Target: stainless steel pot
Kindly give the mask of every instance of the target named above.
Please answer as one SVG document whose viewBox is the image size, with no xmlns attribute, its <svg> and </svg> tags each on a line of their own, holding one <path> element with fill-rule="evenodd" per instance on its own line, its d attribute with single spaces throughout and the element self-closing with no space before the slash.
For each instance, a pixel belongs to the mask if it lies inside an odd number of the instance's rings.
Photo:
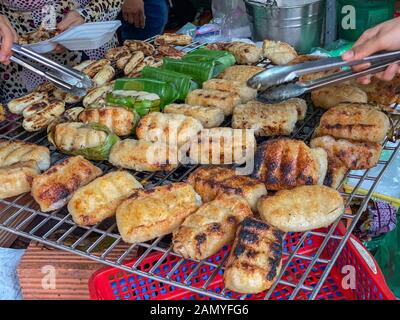
<svg viewBox="0 0 400 320">
<path fill-rule="evenodd" d="M 312 47 L 320 46 L 323 38 L 323 29 L 325 13 L 325 0 L 301 0 L 294 1 L 286 0 L 276 1 L 276 5 L 267 5 L 249 0 L 244 0 L 246 5 L 246 9 L 250 23 L 253 40 L 258 41 L 266 39 L 283 41 L 288 43 L 295 47 L 298 52 L 305 53 L 309 52 Z"/>
</svg>

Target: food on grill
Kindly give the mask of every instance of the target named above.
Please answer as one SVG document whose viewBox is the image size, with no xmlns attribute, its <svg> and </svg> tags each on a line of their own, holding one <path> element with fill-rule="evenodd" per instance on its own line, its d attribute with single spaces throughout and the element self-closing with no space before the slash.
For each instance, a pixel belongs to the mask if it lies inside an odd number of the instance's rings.
<svg viewBox="0 0 400 320">
<path fill-rule="evenodd" d="M 336 189 L 338 188 L 344 179 L 349 169 L 344 165 L 338 161 L 336 161 L 333 159 L 328 159 L 328 167 L 324 182 L 323 184 L 326 186 Z"/>
<path fill-rule="evenodd" d="M 200 121 L 204 128 L 210 128 L 217 127 L 223 123 L 225 117 L 223 110 L 217 107 L 208 107 L 200 106 L 185 104 L 169 104 L 164 109 L 164 113 L 179 114 L 183 114 L 183 115 L 192 117 Z"/>
<path fill-rule="evenodd" d="M 53 92 L 53 96 L 57 99 L 62 101 L 66 103 L 67 104 L 75 104 L 82 101 L 83 100 L 83 96 L 75 96 L 70 93 L 68 93 L 58 88 L 56 88 Z"/>
<path fill-rule="evenodd" d="M 17 140 L 15 141 L 0 140 L 0 167 L 9 166 L 16 163 L 21 162 L 26 162 L 32 160 L 36 162 L 40 170 L 47 170 L 50 165 L 50 153 L 48 148 L 44 146 L 37 145 L 35 144 Z"/>
<path fill-rule="evenodd" d="M 128 47 L 130 51 L 134 52 L 139 51 L 143 52 L 145 56 L 150 56 L 154 54 L 155 53 L 155 49 L 154 46 L 149 43 L 145 41 L 137 40 L 125 40 L 123 44 L 124 46 Z"/>
<path fill-rule="evenodd" d="M 165 33 L 157 36 L 154 42 L 157 45 L 166 45 L 164 44 L 172 45 L 183 46 L 188 45 L 193 42 L 192 41 L 192 37 L 188 35 L 182 34 L 169 33 Z"/>
<path fill-rule="evenodd" d="M 280 230 L 287 232 L 302 232 L 322 227 L 326 227 L 333 223 L 344 211 L 344 205 L 343 200 L 339 192 L 332 188 L 324 186 L 301 186 L 290 190 L 282 190 L 277 192 L 274 196 L 262 197 L 258 202 L 258 210 L 260 215 L 264 221 Z"/>
<path fill-rule="evenodd" d="M 57 87 L 54 84 L 48 81 L 46 81 L 36 87 L 34 91 L 37 92 L 45 92 L 49 94 L 53 92 L 52 91 Z"/>
<path fill-rule="evenodd" d="M 162 45 L 158 47 L 157 48 L 157 53 L 156 57 L 158 58 L 167 57 L 178 59 L 184 56 L 185 54 L 186 53 L 173 47 L 168 45 Z"/>
<path fill-rule="evenodd" d="M 241 129 L 234 129 L 226 127 L 217 127 L 219 128 L 204 129 L 191 141 L 189 155 L 191 162 L 198 164 L 242 164 L 253 160 L 256 147 L 256 143 L 253 130 Z"/>
<path fill-rule="evenodd" d="M 256 101 L 250 101 L 246 104 L 239 105 L 234 108 L 232 119 L 232 127 L 238 129 L 240 128 L 245 129 L 253 129 L 256 136 L 267 136 L 286 135 L 290 135 L 294 129 L 298 118 L 298 112 L 295 104 L 288 101 L 283 103 L 273 104 L 266 104 Z"/>
<path fill-rule="evenodd" d="M 258 293 L 270 288 L 280 273 L 284 233 L 255 218 L 248 217 L 242 221 L 237 230 L 235 240 L 229 255 L 226 265 L 223 277 L 225 288 L 242 293 Z"/>
<path fill-rule="evenodd" d="M 132 72 L 128 74 L 125 75 L 130 78 L 134 78 L 139 77 L 141 72 L 147 64 L 143 61 L 141 62 L 133 68 Z"/>
<path fill-rule="evenodd" d="M 308 147 L 303 141 L 283 138 L 266 141 L 258 147 L 255 157 L 255 166 L 253 176 L 265 183 L 267 190 L 277 190 L 290 189 L 302 185 L 307 185 L 322 184 L 326 174 L 327 166 L 327 153 L 321 148 L 317 148 L 313 149 Z"/>
<path fill-rule="evenodd" d="M 72 196 L 74 192 L 91 181 L 102 174 L 102 170 L 92 164 L 81 156 L 76 156 L 68 158 L 62 162 L 52 167 L 40 175 L 35 177 L 33 180 L 31 193 L 34 199 L 39 205 L 41 211 L 46 212 L 59 209 L 65 205 Z"/>
<path fill-rule="evenodd" d="M 93 62 L 86 65 L 81 71 L 88 75 L 91 79 L 92 78 L 105 67 L 108 65 L 110 65 L 110 61 L 109 61 L 106 59 L 99 59 L 101 60 L 93 61 Z M 80 68 L 83 66 L 79 67 Z"/>
<path fill-rule="evenodd" d="M 339 104 L 344 102 L 359 103 L 367 103 L 368 99 L 367 94 L 362 90 L 355 86 L 348 84 L 342 84 L 335 86 L 331 86 L 319 89 L 311 92 L 311 98 L 314 106 L 320 107 L 325 109 L 329 109 Z"/>
<path fill-rule="evenodd" d="M 170 144 L 176 145 L 179 147 L 190 141 L 198 133 L 203 129 L 201 122 L 192 117 L 179 114 L 151 112 L 141 119 L 136 129 L 136 134 L 139 139 L 154 142 L 164 142 Z"/>
<path fill-rule="evenodd" d="M 200 167 L 190 174 L 188 181 L 194 188 L 201 197 L 204 202 L 208 202 L 213 200 L 218 196 L 222 194 L 234 194 L 245 198 L 253 211 L 257 210 L 256 204 L 258 199 L 262 196 L 267 194 L 267 191 L 263 183 L 253 178 L 247 176 L 241 175 L 233 169 L 215 166 L 208 167 Z"/>
<path fill-rule="evenodd" d="M 200 203 L 198 196 L 190 184 L 182 183 L 174 183 L 147 190 L 135 190 L 131 196 L 127 199 L 117 208 L 116 217 L 118 229 L 124 241 L 129 243 L 144 242 L 170 233 L 183 223 L 185 218 L 192 213 L 199 207 Z"/>
<path fill-rule="evenodd" d="M 160 109 L 161 99 L 159 95 L 154 93 L 150 93 L 145 91 L 125 90 L 115 90 L 106 94 L 106 101 L 108 104 L 120 106 L 127 108 L 136 112 L 141 116 L 145 115 L 152 111 L 159 111 Z"/>
<path fill-rule="evenodd" d="M 230 244 L 234 239 L 236 230 L 238 225 L 244 218 L 252 216 L 252 212 L 245 199 L 237 195 L 221 194 L 217 198 L 210 202 L 204 204 L 196 211 L 187 217 L 179 227 L 173 233 L 173 250 L 187 259 L 189 258 L 199 260 L 207 258 L 216 253 L 225 245 Z"/>
<path fill-rule="evenodd" d="M 25 117 L 25 118 L 33 115 L 40 111 L 49 106 L 50 102 L 48 99 L 43 99 L 39 101 L 34 103 L 33 103 L 24 109 L 22 113 L 23 117 Z M 55 102 L 57 102 L 56 100 Z"/>
<path fill-rule="evenodd" d="M 330 136 L 322 136 L 311 140 L 310 145 L 313 148 L 322 148 L 328 153 L 328 158 L 343 164 L 347 168 L 354 170 L 366 169 L 374 167 L 378 163 L 382 147 L 380 143 L 362 142 L 354 141 L 343 139 L 336 139 Z"/>
<path fill-rule="evenodd" d="M 121 70 L 123 70 L 129 61 L 132 57 L 133 54 L 132 53 L 128 53 L 128 54 L 121 57 L 116 61 L 116 67 Z"/>
<path fill-rule="evenodd" d="M 28 161 L 23 161 L 0 167 L 0 199 L 3 199 L 19 195 L 30 191 L 33 178 L 40 174 L 40 170 L 35 160 L 30 160 Z"/>
<path fill-rule="evenodd" d="M 242 65 L 250 65 L 254 64 L 258 62 L 262 59 L 262 49 L 257 47 L 256 45 L 237 41 L 235 42 L 226 43 L 223 50 L 225 50 L 233 54 L 236 60 L 237 64 Z"/>
<path fill-rule="evenodd" d="M 18 40 L 18 44 L 22 45 L 38 43 L 38 42 L 45 41 L 49 39 L 54 37 L 60 33 L 60 30 L 52 30 L 46 29 L 42 24 L 38 29 L 38 30 L 31 32 L 29 32 L 19 35 Z"/>
<path fill-rule="evenodd" d="M 233 108 L 241 102 L 240 96 L 235 93 L 227 92 L 216 90 L 212 90 L 196 89 L 189 93 L 186 98 L 186 103 L 192 105 L 199 105 L 207 107 L 216 107 L 221 108 L 226 116 L 232 114 Z"/>
<path fill-rule="evenodd" d="M 111 149 L 114 144 L 119 141 L 118 136 L 114 134 L 105 126 L 95 123 L 91 123 L 87 124 L 79 122 L 67 122 L 65 123 L 59 123 L 54 125 L 49 131 L 48 136 L 49 141 L 59 150 L 64 153 L 72 155 L 81 155 L 88 159 L 97 160 L 107 160 Z"/>
<path fill-rule="evenodd" d="M 390 127 L 389 118 L 382 112 L 375 109 L 367 104 L 351 103 L 342 103 L 326 111 L 321 118 L 320 123 L 314 134 L 315 137 L 329 135 L 335 138 L 342 138 L 352 140 L 370 142 L 382 142 L 384 139 Z"/>
<path fill-rule="evenodd" d="M 109 60 L 114 62 L 130 54 L 130 51 L 128 47 L 124 46 L 120 46 L 120 47 L 111 48 L 106 52 L 104 57 Z"/>
<path fill-rule="evenodd" d="M 104 85 L 111 81 L 115 75 L 115 71 L 113 67 L 110 65 L 105 65 L 99 72 L 98 71 L 94 77 L 93 75 L 92 81 L 95 87 L 103 86 Z"/>
<path fill-rule="evenodd" d="M 126 136 L 134 133 L 136 124 L 139 120 L 139 115 L 135 112 L 122 107 L 110 106 L 99 108 L 90 108 L 86 109 L 80 113 L 78 118 L 80 122 L 87 123 L 97 123 L 105 126 L 114 133 L 119 136 Z"/>
<path fill-rule="evenodd" d="M 62 115 L 65 110 L 65 103 L 61 100 L 55 99 L 48 102 L 43 100 L 43 103 L 39 103 L 36 105 L 31 105 L 27 111 L 25 111 L 25 117 L 22 123 L 23 128 L 27 131 L 31 132 L 40 130 L 46 128 L 50 124 L 56 119 Z"/>
<path fill-rule="evenodd" d="M 144 59 L 145 55 L 140 51 L 136 51 L 138 52 L 134 52 L 131 57 L 127 63 L 124 68 L 124 74 L 126 75 L 131 74 L 134 70 Z"/>
<path fill-rule="evenodd" d="M 48 96 L 46 92 L 38 92 L 34 91 L 32 92 L 19 98 L 14 99 L 8 102 L 7 106 L 10 111 L 11 112 L 15 114 L 22 114 L 23 110 L 29 106 L 35 103 L 37 103 L 43 100 L 48 98 Z"/>
<path fill-rule="evenodd" d="M 101 100 L 103 100 L 103 105 L 105 102 L 105 100 L 107 93 L 111 92 L 113 88 L 114 83 L 110 81 L 110 83 L 97 87 L 89 91 L 85 97 L 83 99 L 83 105 L 85 108 L 92 107 L 97 107 L 97 105 L 102 105 Z M 92 105 L 96 104 L 96 106 Z"/>
<path fill-rule="evenodd" d="M 298 56 L 296 50 L 292 46 L 287 43 L 279 41 L 268 40 L 264 40 L 263 45 L 263 49 L 262 49 L 264 57 L 269 59 L 274 64 L 278 65 L 282 65 L 287 64 Z"/>
<path fill-rule="evenodd" d="M 249 87 L 244 83 L 239 81 L 226 80 L 222 79 L 211 79 L 203 83 L 203 89 L 212 90 L 216 90 L 228 92 L 239 95 L 242 103 L 245 103 L 256 98 L 257 90 L 253 89 Z"/>
<path fill-rule="evenodd" d="M 340 71 L 340 67 L 335 69 L 331 69 L 312 73 L 303 75 L 299 77 L 299 81 L 304 81 L 315 80 L 332 74 Z M 320 60 L 321 58 L 320 56 L 312 55 L 299 55 L 288 63 L 290 65 L 294 65 L 296 64 Z"/>
<path fill-rule="evenodd" d="M 237 81 L 247 83 L 248 80 L 256 74 L 262 71 L 264 71 L 264 67 L 254 66 L 240 65 L 236 65 L 226 68 L 218 77 L 218 78 L 232 81 Z"/>
<path fill-rule="evenodd" d="M 109 162 L 115 166 L 122 168 L 130 169 L 138 171 L 170 171 L 177 167 L 179 162 L 180 157 L 175 146 L 170 146 L 162 142 L 157 142 L 153 143 L 149 141 L 128 139 L 126 139 L 116 143 L 111 150 L 109 157 Z"/>
<path fill-rule="evenodd" d="M 114 171 L 97 178 L 88 184 L 78 189 L 73 195 L 68 204 L 68 210 L 76 224 L 81 225 L 93 225 L 115 215 L 117 207 L 128 197 L 133 193 L 135 189 L 142 188 L 142 186 L 131 174 L 126 171 Z"/>
<path fill-rule="evenodd" d="M 83 61 L 73 67 L 75 69 L 79 71 L 82 71 L 87 67 L 95 62 L 95 60 L 86 60 L 84 61 Z"/>
</svg>

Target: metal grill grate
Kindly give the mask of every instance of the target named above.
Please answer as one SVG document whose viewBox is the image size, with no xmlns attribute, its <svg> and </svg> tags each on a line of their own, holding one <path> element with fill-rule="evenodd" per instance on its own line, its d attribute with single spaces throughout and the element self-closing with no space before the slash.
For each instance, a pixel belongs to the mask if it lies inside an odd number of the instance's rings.
<svg viewBox="0 0 400 320">
<path fill-rule="evenodd" d="M 150 242 L 133 244 L 123 254 L 115 255 L 116 246 L 122 242 L 114 219 L 109 219 L 91 227 L 82 227 L 75 224 L 65 207 L 49 214 L 40 212 L 38 206 L 28 193 L 10 199 L 0 200 L 0 229 L 64 250 L 146 277 L 172 285 L 179 288 L 184 288 L 216 299 L 229 299 L 224 290 L 215 293 L 209 286 L 222 267 L 227 255 L 218 264 L 207 261 L 199 261 L 187 278 L 178 280 L 173 277 L 174 271 L 184 263 L 184 259 L 172 252 L 169 242 L 170 236 L 160 237 Z M 350 175 L 359 181 L 351 193 L 342 192 L 346 200 L 346 206 L 354 199 L 358 198 L 361 203 L 358 211 L 353 214 L 344 214 L 331 226 L 323 231 L 311 231 L 300 234 L 297 241 L 292 246 L 292 250 L 284 253 L 285 261 L 278 279 L 265 295 L 265 299 L 269 299 L 279 285 L 293 288 L 290 299 L 295 299 L 300 292 L 308 291 L 310 299 L 314 299 L 317 295 L 361 215 L 386 168 L 391 163 L 400 147 L 400 143 L 390 144 L 385 140 L 384 149 L 391 153 L 388 160 L 381 160 L 378 165 L 379 173 L 375 176 L 369 176 L 370 170 L 365 170 L 361 175 Z M 0 138 L 11 140 L 22 140 L 47 146 L 51 149 L 53 165 L 68 157 L 56 150 L 47 141 L 45 132 L 28 133 L 21 126 L 22 118 L 16 118 L 5 123 L 0 123 Z M 147 188 L 162 185 L 167 183 L 184 181 L 197 166 L 189 165 L 181 165 L 171 172 L 130 172 Z M 297 124 L 296 128 L 291 137 L 305 141 L 309 140 L 323 112 L 321 109 L 314 109 L 310 103 L 307 114 L 305 119 Z M 297 278 L 290 281 L 281 277 L 296 259 L 303 259 L 309 262 L 308 267 Z M 191 280 L 203 265 L 214 266 L 214 272 L 201 287 L 191 286 Z M 323 238 L 321 245 L 317 251 L 312 254 L 298 253 L 311 235 Z M 161 276 L 155 272 L 167 255 L 176 255 L 177 263 L 168 274 Z M 141 261 L 154 252 L 162 252 L 162 258 L 145 273 L 137 268 Z M 325 269 L 316 285 L 308 285 L 311 270 L 316 264 L 325 266 Z M 350 226 L 343 236 L 337 235 L 336 230 L 339 222 L 344 219 L 350 222 Z M 322 254 L 331 240 L 340 243 L 328 258 Z M 133 266 L 123 265 L 135 250 L 142 254 Z M 366 194 L 359 191 L 363 181 L 372 181 L 372 185 Z M 95 162 L 106 173 L 114 168 L 106 162 Z M 182 48 L 189 51 L 199 47 L 199 43 Z M 25 217 L 22 222 L 12 223 L 20 216 Z M 394 125 L 400 126 L 399 118 Z M 247 295 L 243 295 L 240 299 L 245 299 Z M 230 125 L 228 120 L 224 125 Z"/>
</svg>

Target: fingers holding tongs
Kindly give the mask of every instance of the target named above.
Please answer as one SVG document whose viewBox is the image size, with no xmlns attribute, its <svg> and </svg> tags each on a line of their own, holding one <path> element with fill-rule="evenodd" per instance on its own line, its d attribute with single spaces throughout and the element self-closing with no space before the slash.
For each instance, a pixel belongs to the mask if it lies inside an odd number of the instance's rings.
<svg viewBox="0 0 400 320">
<path fill-rule="evenodd" d="M 366 75 L 380 72 L 386 69 L 389 65 L 400 61 L 400 51 L 389 52 L 381 53 L 367 57 L 363 59 L 352 61 L 344 61 L 341 57 L 333 58 L 327 58 L 316 61 L 307 62 L 295 65 L 286 65 L 273 67 L 259 73 L 248 80 L 248 84 L 250 87 L 265 91 L 260 94 L 262 99 L 271 102 L 284 100 L 302 95 L 313 90 Z M 303 75 L 317 72 L 346 67 L 352 67 L 358 65 L 364 65 L 369 64 L 368 68 L 357 72 L 350 69 L 340 71 L 325 77 L 314 80 L 299 82 L 293 82 Z"/>
<path fill-rule="evenodd" d="M 68 66 L 62 65 L 54 61 L 27 48 L 14 43 L 12 46 L 13 55 L 11 56 L 10 60 L 45 78 L 61 89 L 76 96 L 84 96 L 92 85 L 91 79 L 85 74 Z"/>
</svg>

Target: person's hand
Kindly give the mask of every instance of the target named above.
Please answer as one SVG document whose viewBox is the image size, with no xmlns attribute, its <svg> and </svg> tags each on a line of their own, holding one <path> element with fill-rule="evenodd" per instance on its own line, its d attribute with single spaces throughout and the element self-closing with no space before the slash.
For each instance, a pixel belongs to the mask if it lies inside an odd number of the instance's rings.
<svg viewBox="0 0 400 320">
<path fill-rule="evenodd" d="M 61 32 L 64 31 L 70 27 L 83 24 L 85 21 L 83 17 L 76 11 L 70 11 L 64 18 L 57 26 L 57 30 L 58 28 Z"/>
<path fill-rule="evenodd" d="M 369 56 L 380 51 L 394 51 L 400 49 L 400 17 L 385 22 L 365 31 L 356 42 L 353 47 L 342 55 L 342 58 L 347 61 L 356 60 Z M 383 72 L 376 74 L 375 77 L 387 81 L 392 80 L 396 74 L 400 72 L 400 68 L 398 64 L 392 64 Z M 363 84 L 369 84 L 371 76 L 369 75 L 358 79 L 359 82 Z M 365 64 L 353 68 L 353 70 L 358 71 L 368 68 L 370 64 Z"/>
<path fill-rule="evenodd" d="M 133 24 L 137 28 L 142 28 L 142 30 L 145 26 L 145 19 L 144 4 L 143 0 L 125 0 L 122 6 L 122 15 L 125 21 L 126 21 L 131 24 Z"/>
<path fill-rule="evenodd" d="M 18 37 L 14 29 L 9 21 L 6 16 L 0 15 L 0 36 L 1 40 L 0 55 L 0 63 L 7 64 L 9 64 L 9 59 L 12 54 L 11 47 L 13 43 L 18 41 Z"/>
</svg>

